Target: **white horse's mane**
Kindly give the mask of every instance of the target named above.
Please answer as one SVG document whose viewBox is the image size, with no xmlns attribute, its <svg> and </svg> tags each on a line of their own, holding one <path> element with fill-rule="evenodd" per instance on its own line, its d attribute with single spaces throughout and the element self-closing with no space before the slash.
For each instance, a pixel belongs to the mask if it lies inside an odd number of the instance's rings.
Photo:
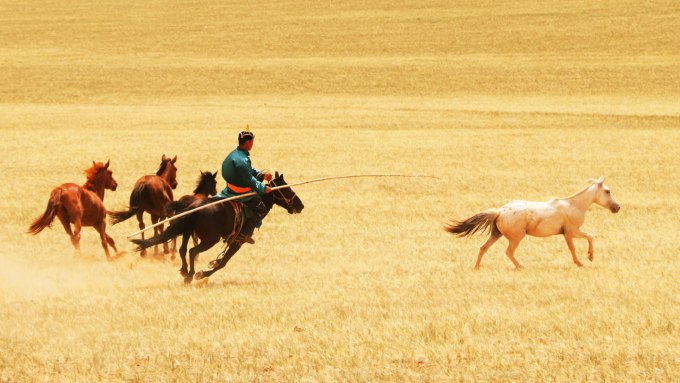
<svg viewBox="0 0 680 383">
<path fill-rule="evenodd" d="M 593 184 L 601 182 L 598 180 L 590 178 L 590 179 L 585 180 L 591 184 L 587 186 L 583 189 L 567 197 L 559 198 L 555 198 L 558 199 L 563 200 L 570 199 L 579 195 L 583 193 L 589 189 Z"/>
</svg>

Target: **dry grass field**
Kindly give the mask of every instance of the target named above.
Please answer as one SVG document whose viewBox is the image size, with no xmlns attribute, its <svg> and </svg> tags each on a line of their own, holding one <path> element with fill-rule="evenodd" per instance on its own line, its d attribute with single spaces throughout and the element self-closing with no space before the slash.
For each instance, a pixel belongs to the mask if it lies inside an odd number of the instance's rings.
<svg viewBox="0 0 680 383">
<path fill-rule="evenodd" d="M 680 171 L 680 4 L 674 1 L 422 2 L 180 1 L 38 1 L 0 2 L 0 382 L 186 382 L 555 381 L 680 381 Z M 76 254 L 59 223 L 34 238 L 25 233 L 32 220 L 44 211 L 51 189 L 64 182 L 84 183 L 82 171 L 94 161 L 110 161 L 119 190 L 106 193 L 105 204 L 111 211 L 125 208 L 135 179 L 156 171 L 162 155 L 178 156 L 178 196 L 191 193 L 200 170 L 216 171 L 246 123 L 257 135 L 253 156 L 254 166 L 283 172 L 290 183 L 325 176 L 367 173 L 430 174 L 440 179 L 356 179 L 304 185 L 295 189 L 307 207 L 294 217 L 275 207 L 251 246 L 247 246 L 207 282 L 183 286 L 177 260 L 140 259 L 125 236 L 138 228 L 133 219 L 107 229 L 124 254 L 108 263 L 93 228 L 84 228 L 81 254 Z M 622 208 L 618 214 L 593 206 L 583 228 L 595 235 L 595 262 L 586 261 L 586 240 L 575 240 L 584 268 L 574 267 L 563 237 L 525 238 L 516 255 L 526 269 L 516 272 L 504 253 L 507 241 L 501 239 L 487 254 L 478 272 L 472 268 L 484 236 L 458 240 L 441 229 L 443 224 L 516 199 L 539 200 L 571 195 L 602 174 Z M 221 250 L 216 246 L 197 261 L 200 269 Z"/>
</svg>

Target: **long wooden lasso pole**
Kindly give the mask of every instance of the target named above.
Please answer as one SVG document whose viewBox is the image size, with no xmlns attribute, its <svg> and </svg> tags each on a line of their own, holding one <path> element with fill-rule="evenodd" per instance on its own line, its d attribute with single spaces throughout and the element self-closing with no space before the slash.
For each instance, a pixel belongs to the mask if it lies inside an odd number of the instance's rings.
<svg viewBox="0 0 680 383">
<path fill-rule="evenodd" d="M 338 179 L 356 178 L 363 177 L 396 177 L 419 178 L 425 178 L 440 179 L 437 177 L 426 175 L 414 175 L 392 174 L 361 174 L 357 175 L 334 176 L 314 179 L 296 183 L 272 187 L 270 191 L 274 191 L 280 189 L 323 181 Z M 250 192 L 240 195 L 219 200 L 206 204 L 185 212 L 175 215 L 164 220 L 133 233 L 127 236 L 128 239 L 153 228 L 163 224 L 198 211 L 215 205 L 249 196 L 255 195 L 257 192 Z"/>
</svg>

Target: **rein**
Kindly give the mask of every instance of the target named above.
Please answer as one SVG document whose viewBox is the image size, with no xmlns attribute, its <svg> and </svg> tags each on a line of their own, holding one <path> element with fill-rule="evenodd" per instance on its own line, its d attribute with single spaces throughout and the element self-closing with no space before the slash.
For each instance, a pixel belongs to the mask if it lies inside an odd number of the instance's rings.
<svg viewBox="0 0 680 383">
<path fill-rule="evenodd" d="M 296 195 L 295 191 L 293 191 L 293 195 L 290 199 L 286 198 L 286 197 L 283 192 L 282 189 L 278 189 L 274 190 L 274 188 L 272 188 L 272 192 L 276 191 L 277 192 L 279 193 L 281 198 L 285 204 L 285 208 L 289 211 L 292 207 L 292 203 L 296 197 Z M 274 183 L 273 179 L 270 183 L 270 185 L 272 185 L 275 187 L 279 186 Z"/>
</svg>

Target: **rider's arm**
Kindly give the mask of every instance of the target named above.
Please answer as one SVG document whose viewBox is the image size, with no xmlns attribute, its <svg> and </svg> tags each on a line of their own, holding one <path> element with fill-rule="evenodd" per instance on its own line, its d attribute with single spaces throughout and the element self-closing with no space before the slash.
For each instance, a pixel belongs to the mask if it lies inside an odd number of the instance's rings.
<svg viewBox="0 0 680 383">
<path fill-rule="evenodd" d="M 265 185 L 261 182 L 257 180 L 251 171 L 252 169 L 242 160 L 235 160 L 234 163 L 236 171 L 240 179 L 245 181 L 248 187 L 249 187 L 255 191 L 260 195 L 265 194 Z"/>
</svg>

